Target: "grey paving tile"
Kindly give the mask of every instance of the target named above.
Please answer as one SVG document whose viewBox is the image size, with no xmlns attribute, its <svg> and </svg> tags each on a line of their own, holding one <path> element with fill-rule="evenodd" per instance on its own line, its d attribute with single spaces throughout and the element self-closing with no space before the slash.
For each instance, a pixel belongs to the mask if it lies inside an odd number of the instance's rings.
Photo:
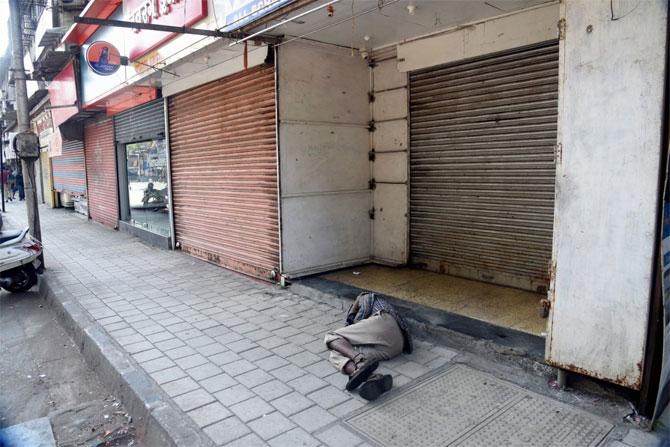
<svg viewBox="0 0 670 447">
<path fill-rule="evenodd" d="M 216 321 L 217 325 L 210 328 L 202 329 L 203 333 L 204 333 L 209 336 L 215 338 L 217 337 L 232 332 L 228 328 L 224 326 L 217 322 Z"/>
<path fill-rule="evenodd" d="M 186 376 L 185 372 L 179 368 L 175 366 L 175 367 L 168 368 L 157 372 L 151 373 L 152 378 L 159 384 L 161 384 L 181 378 Z"/>
<path fill-rule="evenodd" d="M 418 363 L 411 361 L 409 361 L 393 368 L 398 372 L 413 379 L 417 378 L 430 371 L 430 369 L 425 366 Z"/>
<path fill-rule="evenodd" d="M 306 374 L 306 375 L 299 377 L 288 382 L 288 385 L 303 395 L 307 395 L 307 394 L 325 387 L 329 384 L 325 381 L 311 374 Z"/>
<path fill-rule="evenodd" d="M 249 371 L 256 369 L 256 366 L 250 362 L 244 359 L 243 359 L 222 365 L 221 368 L 227 373 L 234 377 Z"/>
<path fill-rule="evenodd" d="M 154 348 L 149 350 L 138 353 L 133 355 L 133 357 L 136 361 L 141 363 L 144 362 L 155 359 L 164 355 L 160 350 Z"/>
<path fill-rule="evenodd" d="M 281 337 L 275 336 L 273 336 L 259 340 L 257 344 L 267 349 L 272 349 L 287 344 L 288 342 L 287 340 Z"/>
<path fill-rule="evenodd" d="M 271 349 L 272 352 L 281 357 L 287 358 L 288 357 L 305 351 L 300 347 L 291 343 L 287 343 L 287 344 Z"/>
<path fill-rule="evenodd" d="M 136 334 L 117 337 L 115 337 L 115 338 L 120 345 L 125 346 L 132 344 L 138 343 L 142 341 L 146 340 L 146 338 L 140 334 Z"/>
<path fill-rule="evenodd" d="M 249 388 L 252 388 L 256 386 L 267 382 L 273 380 L 273 376 L 272 376 L 261 369 L 255 369 L 236 376 L 236 380 Z"/>
<path fill-rule="evenodd" d="M 301 331 L 291 326 L 285 326 L 278 329 L 276 329 L 272 331 L 276 336 L 281 337 L 287 339 L 292 336 L 294 336 L 300 333 L 301 333 Z"/>
<path fill-rule="evenodd" d="M 265 400 L 270 401 L 287 394 L 293 392 L 293 389 L 282 382 L 278 380 L 273 380 L 253 388 L 252 391 L 257 394 Z"/>
<path fill-rule="evenodd" d="M 195 348 L 196 348 L 208 345 L 214 343 L 215 341 L 214 339 L 206 335 L 203 335 L 185 340 L 187 344 Z"/>
<path fill-rule="evenodd" d="M 260 438 L 255 433 L 251 433 L 247 435 L 233 441 L 227 444 L 226 443 L 226 447 L 266 447 L 268 444 Z"/>
<path fill-rule="evenodd" d="M 194 421 L 201 428 L 227 418 L 232 414 L 228 409 L 218 402 L 214 402 L 187 412 L 188 414 Z"/>
<path fill-rule="evenodd" d="M 311 373 L 320 378 L 324 378 L 328 376 L 337 371 L 333 365 L 326 360 L 322 360 L 305 368 L 306 371 Z"/>
<path fill-rule="evenodd" d="M 297 427 L 285 433 L 274 438 L 269 441 L 269 445 L 272 447 L 294 447 L 298 446 L 305 447 L 315 447 L 319 445 L 319 441 L 299 427 Z"/>
<path fill-rule="evenodd" d="M 204 335 L 200 330 L 193 328 L 194 329 L 189 329 L 182 331 L 176 332 L 175 331 L 174 336 L 180 339 L 185 341 Z"/>
<path fill-rule="evenodd" d="M 313 364 L 321 360 L 321 357 L 308 351 L 303 351 L 296 354 L 290 356 L 286 358 L 290 362 L 300 367 L 305 367 L 309 365 Z"/>
<path fill-rule="evenodd" d="M 225 351 L 218 354 L 213 355 L 209 357 L 209 360 L 216 364 L 220 366 L 237 361 L 241 359 L 240 355 L 231 351 Z"/>
<path fill-rule="evenodd" d="M 175 362 L 179 367 L 183 369 L 187 369 L 191 368 L 207 363 L 207 359 L 199 354 L 194 354 L 189 356 L 177 359 Z"/>
<path fill-rule="evenodd" d="M 147 336 L 146 339 L 153 343 L 163 341 L 174 338 L 173 334 L 167 331 L 157 333 L 153 334 Z"/>
<path fill-rule="evenodd" d="M 254 362 L 258 367 L 266 371 L 271 371 L 283 366 L 290 364 L 288 361 L 276 355 L 271 356 Z"/>
<path fill-rule="evenodd" d="M 334 407 L 351 398 L 350 395 L 330 385 L 326 387 L 313 392 L 306 396 L 311 399 L 321 407 L 327 409 Z"/>
<path fill-rule="evenodd" d="M 336 389 L 343 390 L 345 389 L 345 386 L 348 380 L 348 376 L 345 375 L 339 372 L 336 372 L 322 379 L 334 386 Z M 394 373 L 393 376 L 398 373 Z"/>
<path fill-rule="evenodd" d="M 276 409 L 264 400 L 259 397 L 253 397 L 251 398 L 231 406 L 230 409 L 238 418 L 244 422 L 250 421 L 271 413 Z"/>
<path fill-rule="evenodd" d="M 319 406 L 314 406 L 298 413 L 292 416 L 291 420 L 296 423 L 308 432 L 311 433 L 335 421 L 337 418 Z"/>
<path fill-rule="evenodd" d="M 235 385 L 215 393 L 214 396 L 224 405 L 228 407 L 242 401 L 246 400 L 255 396 L 255 394 L 248 389 L 242 385 Z"/>
<path fill-rule="evenodd" d="M 249 427 L 261 437 L 262 439 L 267 440 L 290 430 L 296 426 L 292 421 L 277 411 L 274 412 L 249 423 Z"/>
<path fill-rule="evenodd" d="M 202 387 L 210 393 L 214 393 L 220 391 L 224 389 L 238 384 L 238 382 L 226 373 L 222 373 L 211 377 L 210 377 L 199 382 Z"/>
<path fill-rule="evenodd" d="M 296 392 L 289 393 L 272 401 L 271 404 L 285 415 L 290 416 L 314 405 L 314 402 L 302 395 Z"/>
<path fill-rule="evenodd" d="M 194 379 L 198 381 L 214 376 L 218 374 L 222 373 L 222 370 L 217 366 L 209 362 L 186 370 L 187 374 L 188 374 Z"/>
<path fill-rule="evenodd" d="M 227 349 L 221 344 L 216 342 L 211 344 L 203 346 L 197 348 L 197 351 L 206 357 L 215 355 L 226 351 Z"/>
<path fill-rule="evenodd" d="M 237 353 L 241 353 L 258 347 L 256 343 L 246 339 L 242 339 L 228 344 L 227 346 L 229 350 Z"/>
<path fill-rule="evenodd" d="M 265 329 L 259 329 L 252 332 L 246 333 L 245 336 L 248 339 L 256 342 L 263 339 L 274 336 L 273 335 L 273 333 Z"/>
<path fill-rule="evenodd" d="M 329 447 L 353 447 L 360 444 L 364 441 L 355 434 L 340 425 L 335 425 L 316 435 L 316 437 Z"/>
<path fill-rule="evenodd" d="M 204 390 L 200 388 L 184 394 L 182 394 L 174 398 L 175 403 L 184 411 L 189 411 L 207 404 L 213 402 L 215 398 Z"/>
<path fill-rule="evenodd" d="M 353 398 L 337 406 L 330 409 L 329 410 L 330 413 L 339 418 L 341 418 L 357 410 L 365 405 L 365 403 L 359 400 Z"/>
<path fill-rule="evenodd" d="M 236 341 L 240 340 L 244 338 L 243 336 L 232 331 L 227 332 L 227 333 L 214 337 L 216 341 L 217 341 L 225 346 Z"/>
<path fill-rule="evenodd" d="M 185 346 L 180 346 L 176 348 L 167 350 L 164 352 L 166 356 L 174 360 L 179 359 L 197 354 L 196 350 L 189 346 L 183 345 Z M 178 339 L 174 339 L 175 340 L 179 341 Z"/>
<path fill-rule="evenodd" d="M 250 432 L 250 430 L 247 426 L 234 416 L 228 418 L 204 428 L 205 433 L 210 437 L 215 444 L 220 446 L 240 438 Z"/>
<path fill-rule="evenodd" d="M 323 340 L 317 340 L 304 345 L 303 344 L 303 348 L 310 352 L 314 354 L 318 354 L 323 353 L 328 351 L 328 350 Z"/>
<path fill-rule="evenodd" d="M 184 377 L 171 382 L 163 383 L 161 386 L 166 393 L 170 396 L 173 397 L 198 389 L 199 385 L 195 381 L 188 377 Z"/>
<path fill-rule="evenodd" d="M 244 352 L 240 353 L 240 356 L 252 362 L 253 362 L 270 356 L 274 354 L 270 351 L 262 347 L 258 347 L 251 349 Z"/>
<path fill-rule="evenodd" d="M 166 357 L 160 357 L 140 364 L 144 370 L 148 372 L 148 373 L 152 373 L 161 370 L 166 369 L 175 365 L 173 361 Z"/>
<path fill-rule="evenodd" d="M 128 353 L 133 354 L 134 354 L 151 349 L 155 346 L 148 341 L 146 340 L 140 342 L 128 345 L 127 344 L 124 348 Z"/>
</svg>

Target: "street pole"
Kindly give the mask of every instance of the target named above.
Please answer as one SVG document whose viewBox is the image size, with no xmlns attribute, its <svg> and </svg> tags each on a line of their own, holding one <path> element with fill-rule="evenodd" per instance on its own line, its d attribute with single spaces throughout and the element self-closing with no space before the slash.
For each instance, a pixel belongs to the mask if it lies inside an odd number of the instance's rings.
<svg viewBox="0 0 670 447">
<path fill-rule="evenodd" d="M 4 122 L 0 122 L 0 183 L 3 183 L 0 186 L 0 195 L 2 202 L 1 209 L 3 213 L 6 212 L 5 205 L 5 182 L 8 182 L 8 178 L 5 178 L 4 173 L 5 173 L 4 168 Z"/>
<path fill-rule="evenodd" d="M 10 9 L 12 52 L 12 69 L 14 77 L 16 100 L 18 133 L 16 137 L 18 154 L 21 159 L 24 182 L 25 197 L 30 234 L 38 240 L 42 240 L 35 184 L 35 170 L 34 163 L 39 154 L 39 145 L 37 137 L 30 129 L 30 125 L 25 70 L 23 60 L 24 56 L 22 32 L 23 17 L 19 0 L 10 0 Z"/>
</svg>

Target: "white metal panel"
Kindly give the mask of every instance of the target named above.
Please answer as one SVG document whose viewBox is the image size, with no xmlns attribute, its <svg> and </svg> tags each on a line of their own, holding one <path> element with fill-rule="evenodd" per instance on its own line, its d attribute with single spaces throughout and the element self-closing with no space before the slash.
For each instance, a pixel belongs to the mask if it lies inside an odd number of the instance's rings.
<svg viewBox="0 0 670 447">
<path fill-rule="evenodd" d="M 282 273 L 293 277 L 364 262 L 370 259 L 371 227 L 369 212 L 371 205 L 371 193 L 368 187 L 370 172 L 368 157 L 369 145 L 369 104 L 368 100 L 369 70 L 364 59 L 351 57 L 350 51 L 338 47 L 293 42 L 278 49 L 279 116 L 280 124 L 279 136 L 282 220 Z"/>
<path fill-rule="evenodd" d="M 399 44 L 398 49 L 398 67 L 400 71 L 411 71 L 500 51 L 553 39 L 557 38 L 558 32 L 557 24 L 559 16 L 558 3 L 552 3 L 498 17 L 493 19 L 487 19 L 464 26 L 460 24 L 452 29 L 436 35 Z"/>
<path fill-rule="evenodd" d="M 375 190 L 374 198 L 375 203 L 374 238 L 374 256 L 375 260 L 393 264 L 404 263 L 407 258 L 407 184 L 378 184 Z"/>
<path fill-rule="evenodd" d="M 324 194 L 320 195 L 282 198 L 282 219 L 283 255 L 282 260 L 284 271 L 292 276 L 299 276 L 361 263 L 370 259 L 370 221 L 367 212 L 371 198 L 367 190 L 349 193 Z"/>
<path fill-rule="evenodd" d="M 374 177 L 377 183 L 384 182 L 407 182 L 407 171 L 408 161 L 407 152 L 391 152 L 387 153 L 381 152 L 376 154 L 374 166 Z"/>
<path fill-rule="evenodd" d="M 402 119 L 407 117 L 407 88 L 399 88 L 397 89 L 375 93 L 375 99 L 373 105 L 374 120 L 379 121 L 397 119 Z"/>
<path fill-rule="evenodd" d="M 282 168 L 282 196 L 289 196 L 315 193 L 354 190 L 364 190 L 368 188 L 369 172 L 365 168 L 368 163 L 368 154 L 362 149 L 368 144 L 369 133 L 367 129 L 362 127 L 350 127 L 307 124 L 293 124 L 283 123 L 280 130 L 280 139 L 282 146 L 280 161 Z M 285 220 L 291 217 L 285 216 Z"/>
<path fill-rule="evenodd" d="M 566 21 L 565 39 L 561 41 L 561 70 L 559 136 L 560 153 L 557 168 L 557 205 L 554 242 L 555 278 L 552 285 L 553 304 L 546 356 L 551 364 L 637 389 L 640 385 L 647 329 L 657 210 L 666 34 L 667 1 L 612 2 L 608 0 L 572 0 L 563 4 L 562 17 Z"/>
<path fill-rule="evenodd" d="M 374 87 L 377 92 L 395 88 L 402 87 L 407 85 L 407 77 L 406 73 L 398 71 L 398 60 L 394 57 L 392 59 L 376 62 L 373 72 L 374 74 Z"/>
<path fill-rule="evenodd" d="M 395 120 L 397 121 L 380 122 L 375 124 L 376 129 L 373 135 L 373 146 L 376 152 L 395 150 L 406 150 L 408 147 L 408 137 L 407 120 Z"/>
</svg>

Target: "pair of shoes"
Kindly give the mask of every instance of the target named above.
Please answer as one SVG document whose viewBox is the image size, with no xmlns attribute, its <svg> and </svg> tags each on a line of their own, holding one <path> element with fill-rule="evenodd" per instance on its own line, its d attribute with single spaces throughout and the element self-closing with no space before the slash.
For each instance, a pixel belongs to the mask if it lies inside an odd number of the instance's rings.
<svg viewBox="0 0 670 447">
<path fill-rule="evenodd" d="M 371 374 L 375 371 L 380 362 L 376 361 L 366 360 L 364 359 L 357 363 L 356 364 L 356 368 L 350 377 L 345 387 L 347 391 L 352 391 L 354 390 L 369 378 Z"/>
<path fill-rule="evenodd" d="M 359 392 L 360 396 L 369 401 L 375 400 L 382 394 L 390 390 L 393 385 L 393 379 L 391 375 L 372 374 L 361 386 Z"/>
</svg>

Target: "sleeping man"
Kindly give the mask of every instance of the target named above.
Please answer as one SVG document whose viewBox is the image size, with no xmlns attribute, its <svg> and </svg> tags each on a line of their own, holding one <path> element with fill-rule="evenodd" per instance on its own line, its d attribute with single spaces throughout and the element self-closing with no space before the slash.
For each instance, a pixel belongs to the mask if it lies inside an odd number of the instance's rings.
<svg viewBox="0 0 670 447">
<path fill-rule="evenodd" d="M 325 342 L 330 352 L 330 361 L 340 372 L 350 376 L 345 389 L 352 391 L 360 387 L 359 394 L 367 400 L 374 400 L 392 387 L 392 376 L 373 374 L 381 361 L 392 359 L 403 352 L 412 353 L 412 343 L 407 325 L 390 303 L 373 293 L 365 292 L 358 295 L 348 312 L 345 327 L 326 333 Z"/>
</svg>

